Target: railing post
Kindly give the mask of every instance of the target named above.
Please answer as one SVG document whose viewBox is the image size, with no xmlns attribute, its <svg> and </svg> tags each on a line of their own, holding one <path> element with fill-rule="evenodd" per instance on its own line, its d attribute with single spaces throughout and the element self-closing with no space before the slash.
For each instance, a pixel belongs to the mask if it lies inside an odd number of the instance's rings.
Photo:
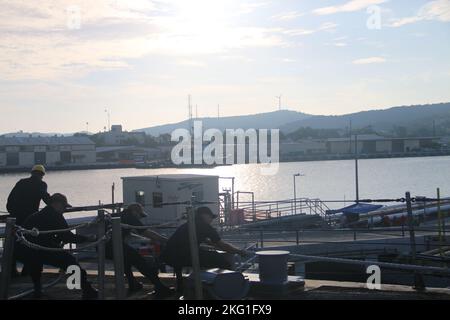
<svg viewBox="0 0 450 320">
<path fill-rule="evenodd" d="M 194 283 L 195 295 L 196 300 L 203 300 L 203 292 L 202 285 L 200 277 L 200 266 L 197 237 L 196 231 L 195 216 L 195 211 L 192 205 L 188 207 L 188 220 L 189 238 L 189 242 L 191 254 L 191 259 L 194 279 Z"/>
<path fill-rule="evenodd" d="M 0 299 L 6 300 L 8 296 L 8 292 L 11 274 L 12 263 L 14 246 L 14 231 L 16 219 L 14 218 L 7 218 L 6 222 L 5 233 L 5 239 L 3 247 L 3 254 L 1 262 L 2 270 L 1 274 L 0 293 Z"/>
<path fill-rule="evenodd" d="M 410 244 L 412 263 L 415 264 L 416 260 L 416 249 L 415 234 L 413 222 L 413 217 L 411 201 L 410 192 L 406 192 L 405 198 L 406 198 L 407 209 L 408 219 L 408 223 L 410 239 Z M 424 290 L 424 283 L 422 277 L 419 273 L 415 272 L 414 273 L 414 289 L 419 290 Z"/>
<path fill-rule="evenodd" d="M 260 230 L 260 240 L 261 248 L 264 248 L 264 239 L 263 230 Z"/>
<path fill-rule="evenodd" d="M 299 232 L 300 231 L 296 230 L 296 243 L 297 247 L 299 244 Z"/>
<path fill-rule="evenodd" d="M 111 217 L 112 229 L 112 240 L 113 250 L 114 264 L 115 278 L 116 294 L 116 298 L 120 300 L 125 300 L 125 287 L 124 272 L 123 251 L 122 234 L 121 225 L 121 221 L 120 217 Z"/>
<path fill-rule="evenodd" d="M 256 213 L 255 200 L 254 194 L 252 191 L 252 207 L 253 221 L 257 221 L 256 217 Z"/>
<path fill-rule="evenodd" d="M 105 274 L 105 241 L 100 241 L 97 247 L 98 261 L 98 289 L 99 299 L 102 300 L 105 298 L 104 292 Z M 97 238 L 99 239 L 103 238 L 105 234 L 105 227 L 104 210 L 98 210 Z"/>
</svg>

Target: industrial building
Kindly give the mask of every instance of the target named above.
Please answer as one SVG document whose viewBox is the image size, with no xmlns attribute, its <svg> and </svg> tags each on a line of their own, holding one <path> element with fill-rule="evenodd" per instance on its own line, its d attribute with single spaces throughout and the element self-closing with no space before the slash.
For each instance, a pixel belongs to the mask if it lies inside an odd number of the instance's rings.
<svg viewBox="0 0 450 320">
<path fill-rule="evenodd" d="M 158 148 L 150 148 L 135 146 L 108 146 L 104 147 L 97 147 L 96 151 L 97 157 L 97 162 L 132 163 L 140 163 L 150 161 L 163 159 L 165 154 L 165 153 Z"/>
<path fill-rule="evenodd" d="M 358 135 L 356 141 L 358 154 L 396 154 L 421 151 L 432 148 L 434 144 L 439 142 L 439 138 L 433 137 L 417 137 L 395 138 L 387 138 L 372 134 L 366 135 Z M 354 153 L 355 147 L 355 135 L 350 138 L 333 138 L 327 140 L 327 153 L 332 154 L 343 154 Z"/>
<path fill-rule="evenodd" d="M 96 162 L 96 157 L 95 144 L 88 137 L 64 137 L 53 136 L 49 137 L 0 137 L 0 168 L 11 168 L 30 167 L 35 164 L 40 164 L 53 166 L 56 165 L 79 164 L 92 164 Z"/>
<path fill-rule="evenodd" d="M 104 139 L 103 143 L 107 146 L 131 145 L 137 144 L 141 144 L 145 143 L 145 139 L 146 135 L 145 132 L 131 132 L 123 131 L 122 125 L 112 125 L 111 130 L 106 132 L 100 133 L 100 137 Z"/>
</svg>

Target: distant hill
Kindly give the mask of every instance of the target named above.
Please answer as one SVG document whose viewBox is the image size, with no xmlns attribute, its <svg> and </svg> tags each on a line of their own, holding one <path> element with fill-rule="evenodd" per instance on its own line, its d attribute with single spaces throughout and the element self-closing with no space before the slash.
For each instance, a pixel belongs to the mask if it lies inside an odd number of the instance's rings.
<svg viewBox="0 0 450 320">
<path fill-rule="evenodd" d="M 277 111 L 250 115 L 239 116 L 221 117 L 220 119 L 207 117 L 208 118 L 199 118 L 195 120 L 202 120 L 204 129 L 212 128 L 216 128 L 220 130 L 238 128 L 247 129 L 251 128 L 260 129 L 269 129 L 278 128 L 293 121 L 300 121 L 312 117 L 310 115 L 299 112 L 286 110 L 281 110 Z M 148 134 L 155 136 L 170 133 L 178 128 L 189 128 L 189 121 L 187 120 L 182 122 L 158 126 L 140 129 L 134 131 L 146 132 Z"/>
<path fill-rule="evenodd" d="M 369 127 L 379 133 L 387 133 L 397 135 L 431 135 L 436 128 L 436 134 L 450 136 L 450 102 L 436 104 L 392 107 L 388 109 L 366 111 L 336 116 L 311 115 L 295 111 L 285 110 L 249 115 L 214 118 L 199 118 L 203 123 L 203 129 L 216 128 L 221 130 L 242 128 L 269 129 L 279 128 L 285 134 L 290 134 L 301 128 L 322 129 L 328 130 L 333 129 L 342 130 L 348 128 L 350 119 L 352 123 L 352 128 L 357 129 Z M 153 136 L 170 133 L 177 128 L 188 128 L 190 122 L 186 121 L 134 130 L 147 133 Z M 8 137 L 26 137 L 31 135 L 35 137 L 39 136 L 44 137 L 58 135 L 70 136 L 74 133 L 59 134 L 55 133 L 20 132 L 4 134 Z"/>
<path fill-rule="evenodd" d="M 285 133 L 289 133 L 303 127 L 309 127 L 315 129 L 342 129 L 349 126 L 349 122 L 351 119 L 353 128 L 363 128 L 369 126 L 378 131 L 388 131 L 395 127 L 403 126 L 409 128 L 425 126 L 431 128 L 433 124 L 433 120 L 436 121 L 436 125 L 444 125 L 450 121 L 450 103 L 440 103 L 438 104 L 408 106 L 402 106 L 381 110 L 372 110 L 337 116 L 311 116 L 307 118 L 291 122 L 280 127 L 280 130 Z"/>
</svg>

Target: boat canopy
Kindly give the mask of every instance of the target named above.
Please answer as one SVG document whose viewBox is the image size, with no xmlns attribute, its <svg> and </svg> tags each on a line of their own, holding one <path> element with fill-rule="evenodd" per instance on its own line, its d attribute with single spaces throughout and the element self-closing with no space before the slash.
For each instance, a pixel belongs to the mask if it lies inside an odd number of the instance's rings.
<svg viewBox="0 0 450 320">
<path fill-rule="evenodd" d="M 376 205 L 364 203 L 356 203 L 349 206 L 340 209 L 334 210 L 327 210 L 326 213 L 330 215 L 333 214 L 341 213 L 350 215 L 354 214 L 358 214 L 367 213 L 378 209 L 382 207 L 382 205 Z"/>
</svg>

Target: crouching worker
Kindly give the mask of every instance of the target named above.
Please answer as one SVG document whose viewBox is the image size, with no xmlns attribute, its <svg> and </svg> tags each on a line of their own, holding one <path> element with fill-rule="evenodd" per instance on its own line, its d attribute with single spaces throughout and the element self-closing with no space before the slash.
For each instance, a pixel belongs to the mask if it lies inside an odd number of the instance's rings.
<svg viewBox="0 0 450 320">
<path fill-rule="evenodd" d="M 196 210 L 195 215 L 196 232 L 199 249 L 199 254 L 200 266 L 202 269 L 213 268 L 232 269 L 231 263 L 226 259 L 224 255 L 214 250 L 205 249 L 200 247 L 202 243 L 213 246 L 217 249 L 233 254 L 238 254 L 242 256 L 247 256 L 247 252 L 237 248 L 226 242 L 222 241 L 216 229 L 211 224 L 217 216 L 207 207 L 201 207 Z M 168 241 L 163 251 L 161 256 L 164 262 L 173 267 L 177 277 L 177 290 L 180 295 L 182 292 L 182 268 L 192 266 L 188 223 L 185 223 L 178 228 Z"/>
<path fill-rule="evenodd" d="M 15 254 L 16 258 L 27 266 L 34 285 L 34 289 L 35 297 L 38 298 L 42 295 L 41 276 L 43 269 L 43 265 L 48 265 L 67 270 L 68 266 L 79 265 L 75 257 L 71 253 L 60 251 L 50 251 L 31 248 L 19 242 L 16 247 Z M 28 230 L 35 228 L 42 231 L 65 229 L 69 227 L 63 215 L 68 205 L 67 199 L 63 194 L 55 193 L 50 197 L 48 206 L 38 212 L 33 214 L 26 219 L 23 225 Z M 65 243 L 79 243 L 95 240 L 95 236 L 89 237 L 75 234 L 69 231 L 55 233 L 41 234 L 35 236 L 29 234 L 25 235 L 26 240 L 37 245 L 52 248 L 62 248 Z M 87 280 L 87 272 L 80 267 L 81 275 L 80 283 L 82 291 L 82 295 L 83 299 L 93 299 L 97 298 L 97 290 L 93 288 Z"/>
<path fill-rule="evenodd" d="M 139 254 L 139 252 L 124 241 L 123 244 L 123 255 L 125 274 L 129 287 L 129 294 L 142 290 L 143 286 L 134 276 L 132 268 L 134 267 L 154 285 L 155 293 L 156 298 L 165 298 L 172 295 L 175 291 L 163 285 L 158 276 L 158 265 L 147 260 Z M 136 203 L 130 205 L 120 213 L 113 214 L 112 217 L 121 217 L 121 223 L 126 225 L 140 227 L 145 225 L 139 220 L 147 216 L 143 209 L 142 205 Z M 124 239 L 130 235 L 132 230 L 142 236 L 157 242 L 164 243 L 168 240 L 167 239 L 155 232 L 148 229 L 138 229 L 122 228 L 122 238 Z M 106 243 L 106 258 L 113 259 L 113 254 L 112 239 Z"/>
</svg>

